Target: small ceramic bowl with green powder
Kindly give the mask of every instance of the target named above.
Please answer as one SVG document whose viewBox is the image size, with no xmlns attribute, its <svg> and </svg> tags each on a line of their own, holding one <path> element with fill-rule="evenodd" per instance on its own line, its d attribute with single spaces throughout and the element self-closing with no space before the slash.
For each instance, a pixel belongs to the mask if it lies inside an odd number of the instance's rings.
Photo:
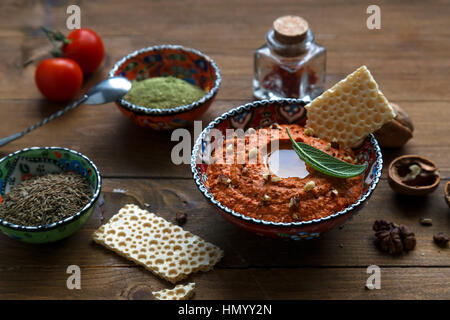
<svg viewBox="0 0 450 320">
<path fill-rule="evenodd" d="M 65 238 L 72 234 L 85 224 L 93 212 L 100 195 L 101 187 L 101 176 L 96 166 L 90 159 L 78 152 L 66 148 L 52 147 L 35 147 L 21 150 L 0 159 L 0 230 L 5 234 L 15 239 L 30 243 L 40 243 L 53 242 Z"/>
<path fill-rule="evenodd" d="M 162 45 L 145 48 L 134 52 L 124 57 L 116 63 L 110 72 L 108 76 L 126 76 L 133 84 L 131 90 L 121 99 L 117 103 L 121 111 L 129 118 L 139 125 L 157 130 L 172 129 L 191 126 L 194 120 L 198 119 L 209 107 L 217 94 L 221 80 L 219 69 L 212 59 L 197 50 L 187 48 L 177 45 Z"/>
</svg>

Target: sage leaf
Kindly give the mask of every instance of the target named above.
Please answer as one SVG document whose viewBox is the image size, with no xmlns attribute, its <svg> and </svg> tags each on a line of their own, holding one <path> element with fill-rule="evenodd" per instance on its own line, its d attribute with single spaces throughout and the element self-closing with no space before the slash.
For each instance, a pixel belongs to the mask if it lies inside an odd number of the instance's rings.
<svg viewBox="0 0 450 320">
<path fill-rule="evenodd" d="M 300 159 L 321 173 L 338 178 L 350 178 L 358 176 L 365 172 L 368 166 L 367 162 L 361 165 L 351 164 L 336 158 L 314 147 L 302 142 L 296 142 L 292 137 L 288 128 L 286 128 L 288 134 L 292 143 L 294 151 L 296 152 Z"/>
</svg>

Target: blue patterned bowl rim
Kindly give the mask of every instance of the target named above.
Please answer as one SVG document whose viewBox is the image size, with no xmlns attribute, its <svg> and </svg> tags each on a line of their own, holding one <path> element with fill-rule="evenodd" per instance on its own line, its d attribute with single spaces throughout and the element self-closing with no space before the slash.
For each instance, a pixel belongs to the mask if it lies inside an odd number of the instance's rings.
<svg viewBox="0 0 450 320">
<path fill-rule="evenodd" d="M 48 225 L 34 226 L 24 226 L 11 223 L 4 220 L 0 218 L 0 224 L 11 229 L 22 231 L 32 232 L 47 231 L 69 223 L 79 218 L 91 208 L 98 199 L 100 195 L 101 189 L 102 184 L 101 175 L 97 167 L 89 158 L 82 154 L 76 151 L 67 148 L 59 147 L 30 147 L 17 151 L 6 156 L 0 159 L 0 163 L 3 162 L 16 155 L 33 150 L 51 150 L 71 153 L 76 155 L 82 158 L 91 165 L 97 177 L 97 184 L 95 187 L 95 191 L 92 196 L 90 201 L 80 211 L 73 215 L 65 219 Z"/>
<path fill-rule="evenodd" d="M 143 114 L 157 116 L 171 115 L 186 112 L 194 109 L 202 105 L 209 100 L 213 98 L 218 91 L 221 81 L 221 76 L 219 68 L 211 58 L 197 50 L 191 48 L 187 48 L 180 45 L 171 45 L 160 45 L 143 48 L 135 51 L 125 56 L 115 63 L 113 67 L 109 72 L 109 77 L 113 77 L 122 64 L 123 64 L 130 59 L 135 57 L 143 53 L 162 50 L 165 49 L 174 49 L 194 53 L 204 59 L 213 67 L 216 78 L 213 86 L 203 97 L 196 101 L 189 104 L 167 109 L 153 108 L 148 108 L 131 103 L 121 98 L 118 101 L 121 106 L 133 112 L 137 112 Z"/>
<path fill-rule="evenodd" d="M 355 203 L 340 211 L 328 216 L 322 218 L 305 221 L 295 222 L 275 222 L 252 218 L 237 212 L 225 206 L 214 198 L 213 194 L 203 185 L 200 178 L 201 174 L 197 169 L 196 162 L 201 146 L 203 138 L 214 128 L 222 122 L 244 111 L 249 111 L 264 106 L 276 104 L 282 105 L 299 104 L 305 105 L 304 100 L 287 98 L 288 99 L 268 100 L 263 100 L 251 102 L 232 109 L 213 120 L 202 132 L 197 139 L 194 145 L 191 158 L 191 170 L 195 183 L 204 196 L 215 206 L 228 214 L 240 219 L 246 221 L 265 226 L 288 227 L 298 227 L 308 225 L 317 224 L 334 219 L 338 217 L 346 214 L 362 205 L 365 200 L 367 200 L 377 185 L 381 176 L 383 164 L 381 150 L 375 137 L 371 133 L 368 138 L 373 145 L 376 155 L 376 169 L 374 178 L 369 188 Z"/>
</svg>

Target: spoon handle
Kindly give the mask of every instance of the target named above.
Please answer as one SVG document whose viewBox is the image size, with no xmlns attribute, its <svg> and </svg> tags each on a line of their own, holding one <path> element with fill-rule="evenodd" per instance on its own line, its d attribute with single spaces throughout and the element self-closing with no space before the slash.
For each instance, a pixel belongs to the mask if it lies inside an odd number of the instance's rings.
<svg viewBox="0 0 450 320">
<path fill-rule="evenodd" d="M 84 95 L 83 97 L 73 103 L 73 104 L 69 105 L 37 123 L 29 127 L 21 132 L 16 133 L 7 137 L 0 139 L 0 147 L 23 136 L 32 131 L 61 116 L 69 111 L 74 109 L 84 102 L 88 97 L 88 95 Z"/>
</svg>

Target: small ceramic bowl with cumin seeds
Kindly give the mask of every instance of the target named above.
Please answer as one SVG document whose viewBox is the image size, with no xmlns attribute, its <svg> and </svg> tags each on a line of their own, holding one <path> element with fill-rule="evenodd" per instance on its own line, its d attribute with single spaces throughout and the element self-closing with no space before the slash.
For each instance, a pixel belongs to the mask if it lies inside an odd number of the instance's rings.
<svg viewBox="0 0 450 320">
<path fill-rule="evenodd" d="M 29 243 L 44 243 L 57 241 L 71 235 L 83 226 L 92 214 L 100 195 L 101 187 L 101 176 L 95 164 L 88 158 L 79 152 L 65 148 L 55 147 L 34 147 L 20 150 L 8 155 L 0 160 L 0 206 L 6 194 L 23 182 L 32 177 L 53 173 L 70 172 L 75 173 L 86 178 L 92 193 L 89 200 L 78 212 L 63 219 L 49 224 L 28 226 L 12 223 L 0 218 L 0 230 L 9 237 Z"/>
</svg>

